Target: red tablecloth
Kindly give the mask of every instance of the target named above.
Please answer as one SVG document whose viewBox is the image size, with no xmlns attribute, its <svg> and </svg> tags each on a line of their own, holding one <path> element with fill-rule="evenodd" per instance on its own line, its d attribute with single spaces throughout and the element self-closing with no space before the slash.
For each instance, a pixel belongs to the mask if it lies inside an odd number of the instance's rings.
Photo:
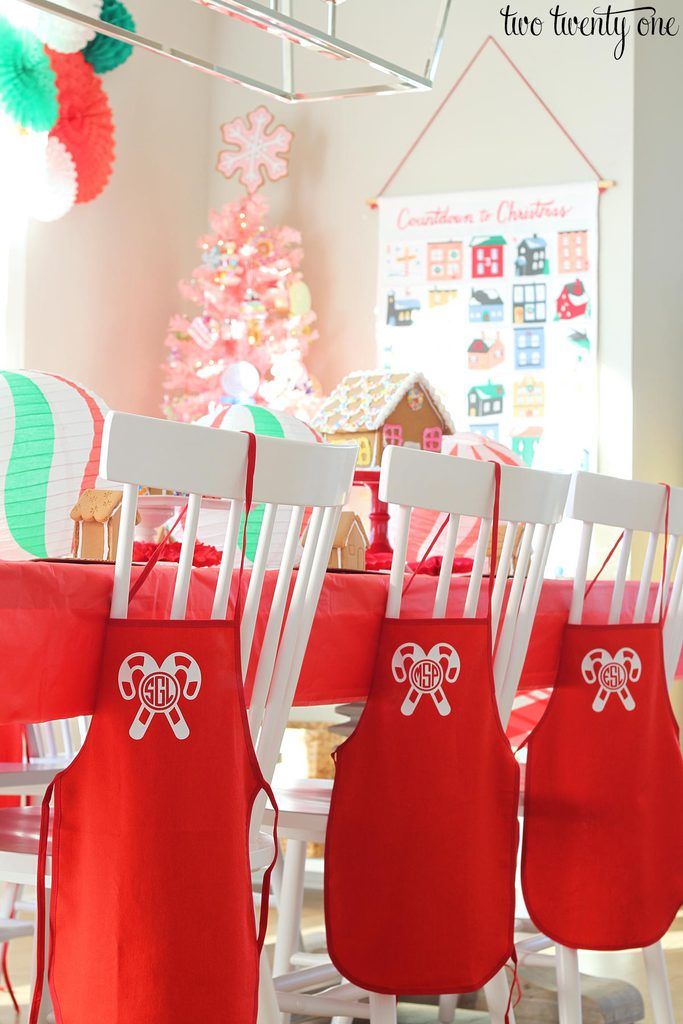
<svg viewBox="0 0 683 1024">
<path fill-rule="evenodd" d="M 93 689 L 113 581 L 112 565 L 38 561 L 0 564 L 0 721 L 7 723 L 34 722 L 91 713 L 93 703 Z M 327 573 L 296 695 L 296 705 L 322 705 L 364 700 L 370 683 L 377 637 L 384 611 L 388 582 L 388 575 Z M 563 625 L 567 619 L 572 581 L 545 581 L 521 684 L 523 690 L 538 690 L 553 684 Z M 158 617 L 169 604 L 176 566 L 159 564 L 131 604 L 132 617 Z M 194 569 L 189 601 L 189 617 L 205 617 L 209 614 L 217 568 Z M 436 584 L 435 578 L 417 576 L 403 603 L 406 614 L 428 615 Z M 598 581 L 587 606 L 586 620 L 605 618 L 612 585 Z M 468 578 L 454 576 L 448 612 L 456 615 L 462 607 Z M 627 584 L 625 607 L 633 609 L 637 585 Z M 268 572 L 264 588 L 266 596 L 272 592 L 276 574 Z M 265 624 L 262 618 L 256 628 L 257 644 Z M 133 577 L 141 570 L 134 566 Z"/>
</svg>

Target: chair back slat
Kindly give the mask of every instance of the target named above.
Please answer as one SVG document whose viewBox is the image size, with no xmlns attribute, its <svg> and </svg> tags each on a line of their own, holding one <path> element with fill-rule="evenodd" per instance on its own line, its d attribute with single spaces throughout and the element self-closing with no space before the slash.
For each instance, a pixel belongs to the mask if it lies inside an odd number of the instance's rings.
<svg viewBox="0 0 683 1024">
<path fill-rule="evenodd" d="M 571 602 L 568 620 L 570 624 L 579 624 L 582 618 L 587 578 L 588 565 L 593 529 L 593 523 L 583 521 L 574 578 Z"/>
<path fill-rule="evenodd" d="M 268 562 L 278 508 L 278 504 L 268 503 L 264 508 L 257 546 L 249 579 L 249 584 L 242 614 L 241 637 L 241 662 L 243 675 L 246 675 L 250 657 L 255 627 L 262 596 L 264 579 Z"/>
<path fill-rule="evenodd" d="M 243 676 L 253 669 L 255 683 L 249 715 L 250 729 L 265 778 L 270 779 L 278 756 L 341 509 L 350 490 L 357 453 L 357 446 L 329 446 L 269 437 L 257 437 L 252 503 L 265 506 L 240 621 L 240 642 Z M 111 616 L 125 619 L 128 609 L 135 519 L 139 483 L 189 495 L 170 611 L 173 620 L 187 617 L 193 558 L 203 497 L 229 502 L 224 547 L 212 602 L 212 619 L 226 618 L 241 548 L 246 486 L 248 437 L 244 434 L 111 412 L 105 422 L 100 473 L 107 478 L 122 481 L 124 491 Z M 286 541 L 277 558 L 272 555 L 276 522 L 283 509 L 291 509 Z M 313 508 L 298 572 L 294 572 L 305 508 Z M 278 573 L 270 604 L 264 599 L 266 570 L 273 562 Z M 255 648 L 256 623 L 264 621 L 263 642 Z M 260 815 L 253 815 L 252 827 L 260 828 Z M 288 601 L 293 578 L 292 600 Z"/>
<path fill-rule="evenodd" d="M 492 520 L 488 518 L 481 518 L 480 521 L 477 541 L 463 613 L 463 617 L 471 618 L 476 616 L 489 542 L 491 538 L 492 528 Z"/>
<path fill-rule="evenodd" d="M 411 508 L 400 504 L 395 515 L 396 535 L 390 573 L 389 588 L 386 609 L 386 618 L 399 618 L 402 598 L 411 514 Z M 382 467 L 386 456 L 383 456 Z"/>
<path fill-rule="evenodd" d="M 534 524 L 525 524 L 516 566 L 509 588 L 505 619 L 500 627 L 497 646 L 495 654 L 494 667 L 494 677 L 500 681 L 501 686 L 512 651 L 516 622 L 527 577 L 531 556 L 535 529 Z M 504 580 L 502 586 L 507 587 L 508 581 Z"/>
<path fill-rule="evenodd" d="M 497 637 L 501 613 L 508 579 L 512 565 L 512 561 L 519 524 L 511 522 L 504 525 L 504 537 L 497 564 L 495 581 L 492 598 L 492 636 Z"/>
<path fill-rule="evenodd" d="M 446 538 L 433 609 L 433 616 L 437 619 L 446 615 L 452 570 L 455 554 L 460 519 L 460 515 L 450 515 L 448 519 L 448 524 L 446 528 Z"/>
<path fill-rule="evenodd" d="M 288 595 L 300 537 L 304 513 L 304 509 L 295 507 L 291 513 L 280 570 L 279 570 L 267 625 L 260 648 L 260 652 L 248 714 L 252 739 L 256 741 L 266 703 L 276 657 Z M 319 525 L 322 513 L 319 508 L 313 512 L 307 543 L 317 544 L 319 536 Z"/>
<path fill-rule="evenodd" d="M 476 616 L 483 586 L 489 586 L 484 576 L 491 538 L 495 483 L 493 464 L 393 446 L 384 450 L 380 480 L 380 498 L 398 506 L 394 519 L 395 537 L 386 615 L 394 619 L 400 615 L 406 567 L 405 563 L 412 508 L 441 512 L 448 516 L 443 559 L 433 607 L 433 617 L 442 617 L 446 612 L 458 527 L 462 515 L 475 518 L 479 525 L 476 547 L 462 615 L 467 618 Z M 504 531 L 492 592 L 492 633 L 499 636 L 494 658 L 494 676 L 501 715 L 506 722 L 522 669 L 555 524 L 561 520 L 569 485 L 569 476 L 501 466 L 500 518 Z M 522 537 L 511 584 L 508 579 L 520 527 Z"/>
<path fill-rule="evenodd" d="M 614 584 L 607 621 L 611 624 L 619 623 L 625 591 L 625 586 L 632 545 L 633 531 L 629 529 L 624 531 L 624 535 L 620 547 Z"/>
<path fill-rule="evenodd" d="M 542 584 L 555 526 L 554 524 L 536 523 L 532 530 L 531 548 L 526 569 L 526 579 L 516 612 L 512 607 L 508 613 L 513 622 L 512 639 L 507 665 L 500 667 L 500 675 L 496 676 L 494 662 L 494 676 L 502 723 L 506 728 L 513 706 L 514 699 L 522 672 L 541 591 Z"/>
<path fill-rule="evenodd" d="M 237 547 L 240 525 L 246 502 L 235 497 L 231 502 L 227 520 L 223 551 L 221 559 L 211 615 L 212 619 L 223 619 L 227 616 L 233 573 L 236 565 Z"/>
<path fill-rule="evenodd" d="M 189 495 L 180 553 L 173 594 L 172 604 L 169 617 L 174 620 L 181 620 L 186 617 L 190 583 L 191 579 L 194 552 L 201 509 L 201 494 L 194 493 Z"/>
</svg>

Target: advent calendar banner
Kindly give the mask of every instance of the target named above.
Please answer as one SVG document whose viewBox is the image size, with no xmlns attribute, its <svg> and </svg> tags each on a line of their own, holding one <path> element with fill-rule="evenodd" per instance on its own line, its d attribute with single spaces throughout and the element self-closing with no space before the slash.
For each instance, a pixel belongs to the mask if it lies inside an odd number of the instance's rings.
<svg viewBox="0 0 683 1024">
<path fill-rule="evenodd" d="M 509 445 L 529 467 L 533 464 L 560 469 L 594 468 L 597 454 L 597 376 L 598 188 L 596 182 L 554 186 L 379 199 L 380 242 L 379 289 L 377 330 L 379 365 L 396 370 L 420 370 L 441 391 L 460 431 L 473 430 Z"/>
</svg>

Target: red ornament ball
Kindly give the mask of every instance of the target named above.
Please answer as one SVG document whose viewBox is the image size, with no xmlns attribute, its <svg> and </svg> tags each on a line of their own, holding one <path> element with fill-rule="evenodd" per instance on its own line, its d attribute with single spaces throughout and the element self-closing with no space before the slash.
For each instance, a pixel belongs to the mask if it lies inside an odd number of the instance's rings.
<svg viewBox="0 0 683 1024">
<path fill-rule="evenodd" d="M 76 168 L 78 180 L 76 203 L 84 203 L 96 198 L 104 189 L 112 173 L 115 151 L 113 118 L 108 98 L 99 78 L 81 53 L 63 54 L 47 50 L 56 79 L 59 107 L 59 118 L 50 133 L 58 138 L 72 155 Z"/>
</svg>

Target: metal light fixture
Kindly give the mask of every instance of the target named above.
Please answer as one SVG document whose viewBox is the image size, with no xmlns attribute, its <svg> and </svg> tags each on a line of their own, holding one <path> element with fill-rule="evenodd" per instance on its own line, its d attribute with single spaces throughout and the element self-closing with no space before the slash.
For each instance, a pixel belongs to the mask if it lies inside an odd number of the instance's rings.
<svg viewBox="0 0 683 1024">
<path fill-rule="evenodd" d="M 260 3 L 255 0 L 195 0 L 202 6 L 215 13 L 233 18 L 282 40 L 282 58 L 279 70 L 280 85 L 271 84 L 158 41 L 71 9 L 54 0 L 21 0 L 29 6 L 95 29 L 104 35 L 130 43 L 217 77 L 289 103 L 367 95 L 386 95 L 404 92 L 426 91 L 432 87 L 443 44 L 444 34 L 452 0 L 440 0 L 432 42 L 422 73 L 418 73 L 344 40 L 338 34 L 338 10 L 345 0 L 320 0 L 325 29 L 296 19 L 293 12 L 294 0 L 272 0 L 268 3 Z M 297 45 L 322 56 L 353 62 L 386 76 L 380 84 L 364 84 L 343 88 L 299 91 L 294 86 L 294 49 Z M 425 13 L 420 2 L 413 5 L 414 16 L 424 20 Z"/>
</svg>

